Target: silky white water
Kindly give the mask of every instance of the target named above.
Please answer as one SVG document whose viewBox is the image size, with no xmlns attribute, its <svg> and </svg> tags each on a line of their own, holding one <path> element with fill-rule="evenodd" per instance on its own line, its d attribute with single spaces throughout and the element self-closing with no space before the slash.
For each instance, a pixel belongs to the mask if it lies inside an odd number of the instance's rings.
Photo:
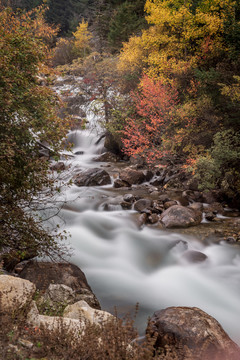
<svg viewBox="0 0 240 360">
<path fill-rule="evenodd" d="M 197 240 L 175 233 L 171 233 L 146 227 L 140 231 L 129 215 L 133 211 L 103 211 L 103 203 L 110 197 L 117 197 L 116 191 L 112 191 L 112 185 L 101 187 L 78 187 L 72 184 L 61 196 L 68 201 L 67 206 L 61 210 L 61 217 L 64 221 L 64 227 L 71 235 L 69 241 L 73 251 L 73 255 L 69 260 L 79 266 L 84 272 L 90 285 L 101 303 L 103 309 L 112 310 L 114 306 L 118 307 L 120 313 L 134 308 L 136 303 L 140 303 L 140 309 L 138 323 L 141 331 L 145 329 L 147 317 L 152 315 L 154 311 L 171 306 L 189 306 L 199 307 L 217 319 L 231 338 L 240 344 L 240 248 L 226 243 L 204 245 Z M 97 138 L 93 131 L 75 131 L 69 134 L 70 141 L 74 143 L 73 152 L 83 151 L 83 155 L 77 155 L 71 160 L 66 161 L 71 164 L 71 172 L 90 167 L 100 167 L 102 163 L 97 163 L 92 160 L 101 149 L 103 144 L 95 145 Z M 184 260 L 183 254 L 189 250 L 197 250 L 207 255 L 207 259 L 201 263 L 191 263 Z"/>
</svg>

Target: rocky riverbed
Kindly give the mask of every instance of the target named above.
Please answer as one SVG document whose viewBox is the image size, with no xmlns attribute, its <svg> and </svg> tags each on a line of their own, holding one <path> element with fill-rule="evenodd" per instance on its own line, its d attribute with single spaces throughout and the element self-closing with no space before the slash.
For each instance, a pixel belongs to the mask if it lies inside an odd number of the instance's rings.
<svg viewBox="0 0 240 360">
<path fill-rule="evenodd" d="M 67 140 L 73 144 L 72 152 L 65 152 L 59 162 L 51 161 L 51 172 L 57 178 L 62 190 L 57 200 L 61 210 L 49 226 L 59 225 L 70 233 L 69 242 L 73 253 L 72 258 L 66 258 L 85 272 L 88 284 L 83 273 L 72 265 L 66 270 L 67 264 L 59 265 L 59 271 L 53 270 L 54 278 L 49 279 L 51 265 L 35 264 L 33 271 L 32 262 L 17 265 L 14 270 L 14 274 L 29 280 L 35 284 L 40 292 L 46 293 L 45 297 L 52 300 L 50 285 L 57 284 L 61 285 L 60 293 L 62 297 L 69 296 L 68 305 L 85 300 L 91 308 L 100 309 L 100 303 L 103 310 L 112 313 L 115 305 L 120 315 L 134 309 L 136 302 L 141 303 L 137 323 L 140 333 L 144 334 L 146 327 L 146 319 L 156 311 L 171 307 L 179 311 L 180 320 L 177 320 L 177 328 L 184 317 L 182 309 L 200 308 L 218 320 L 233 340 L 240 344 L 240 327 L 238 319 L 240 315 L 240 260 L 240 222 L 239 209 L 234 208 L 221 191 L 203 192 L 199 191 L 195 182 L 177 166 L 166 164 L 149 169 L 138 159 L 123 159 L 112 152 L 114 147 L 97 124 L 99 119 L 84 104 L 83 98 L 79 104 L 74 97 L 78 97 L 77 87 L 68 79 L 67 83 L 59 79 L 59 84 L 55 86 L 57 91 L 72 91 L 72 96 L 65 97 L 71 110 L 74 105 L 74 113 L 80 120 L 84 112 L 87 116 L 88 124 L 85 130 L 72 130 Z M 52 218 L 51 208 L 46 208 L 42 215 Z M 196 309 L 196 318 L 208 316 Z M 214 351 L 219 355 L 223 348 L 218 344 Z M 171 324 L 170 339 L 178 337 L 172 330 Z M 202 321 L 212 326 L 212 319 Z M 39 320 L 37 313 L 33 308 L 34 315 Z M 230 351 L 234 354 L 235 344 Z M 165 337 L 160 330 L 160 337 Z M 219 327 L 217 332 L 223 334 Z M 181 344 L 174 347 L 183 348 Z M 189 327 L 195 326 L 189 323 Z"/>
</svg>

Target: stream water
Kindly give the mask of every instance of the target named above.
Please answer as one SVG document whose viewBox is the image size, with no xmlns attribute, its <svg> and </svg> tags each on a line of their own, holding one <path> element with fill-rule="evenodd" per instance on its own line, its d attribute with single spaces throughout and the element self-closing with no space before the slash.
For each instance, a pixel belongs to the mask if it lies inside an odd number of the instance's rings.
<svg viewBox="0 0 240 360">
<path fill-rule="evenodd" d="M 66 206 L 62 208 L 60 215 L 64 222 L 64 227 L 71 235 L 69 241 L 73 251 L 70 261 L 80 267 L 84 272 L 90 285 L 100 302 L 103 310 L 112 311 L 115 305 L 120 314 L 133 310 L 137 302 L 140 306 L 137 322 L 141 333 L 145 329 L 147 317 L 151 316 L 153 312 L 170 306 L 190 306 L 199 307 L 217 319 L 232 339 L 240 345 L 240 248 L 223 242 L 217 244 L 213 242 L 205 245 L 200 241 L 193 237 L 173 232 L 167 232 L 151 227 L 144 227 L 141 231 L 133 220 L 134 210 L 121 210 L 120 205 L 112 205 L 111 211 L 103 211 L 105 202 L 111 200 L 113 204 L 119 193 L 110 185 L 99 187 L 79 187 L 72 185 L 66 189 L 62 197 L 68 201 Z M 74 131 L 69 134 L 69 140 L 74 143 L 73 152 L 84 152 L 70 160 L 66 160 L 66 164 L 72 167 L 65 172 L 71 176 L 79 170 L 84 168 L 105 166 L 105 164 L 96 162 L 92 159 L 104 149 L 102 144 L 95 145 L 97 138 L 95 131 L 91 127 L 83 131 Z M 183 255 L 187 249 L 200 251 L 206 255 L 207 259 L 200 263 L 193 263 L 185 261 Z M 93 116 L 89 116 L 90 123 Z"/>
</svg>

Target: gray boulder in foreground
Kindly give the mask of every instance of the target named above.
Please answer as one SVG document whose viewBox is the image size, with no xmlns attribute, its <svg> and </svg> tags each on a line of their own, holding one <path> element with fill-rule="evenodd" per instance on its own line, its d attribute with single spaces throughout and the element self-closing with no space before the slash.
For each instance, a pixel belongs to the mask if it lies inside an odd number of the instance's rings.
<svg viewBox="0 0 240 360">
<path fill-rule="evenodd" d="M 154 348 L 168 349 L 171 353 L 175 355 L 174 359 L 189 360 L 240 360 L 240 349 L 229 337 L 218 322 L 212 317 L 198 308 L 194 307 L 170 307 L 163 310 L 155 312 L 149 323 L 147 330 L 147 334 L 155 338 Z"/>
<path fill-rule="evenodd" d="M 6 313 L 10 314 L 17 309 L 24 308 L 32 299 L 33 294 L 35 293 L 36 289 L 35 285 L 30 281 L 19 278 L 13 276 L 5 275 L 0 275 L 0 310 Z"/>
</svg>

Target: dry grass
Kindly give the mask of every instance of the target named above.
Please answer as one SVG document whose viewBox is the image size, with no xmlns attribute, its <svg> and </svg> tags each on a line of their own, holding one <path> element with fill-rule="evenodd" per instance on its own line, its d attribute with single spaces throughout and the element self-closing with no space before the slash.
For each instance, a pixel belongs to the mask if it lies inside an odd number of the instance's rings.
<svg viewBox="0 0 240 360">
<path fill-rule="evenodd" d="M 138 334 L 133 325 L 133 321 L 128 317 L 123 320 L 115 319 L 100 326 L 87 324 L 84 334 L 81 334 L 78 340 L 74 336 L 69 329 L 65 327 L 61 324 L 60 329 L 52 332 L 42 328 L 31 328 L 26 323 L 26 318 L 25 313 L 23 310 L 20 314 L 10 316 L 0 312 L 0 320 L 1 324 L 0 331 L 0 360 L 33 360 L 37 359 L 46 360 L 147 360 L 151 359 L 166 360 L 178 360 L 176 356 L 166 349 L 160 353 L 156 353 L 153 346 L 155 339 L 146 339 L 141 343 L 137 340 Z"/>
</svg>

